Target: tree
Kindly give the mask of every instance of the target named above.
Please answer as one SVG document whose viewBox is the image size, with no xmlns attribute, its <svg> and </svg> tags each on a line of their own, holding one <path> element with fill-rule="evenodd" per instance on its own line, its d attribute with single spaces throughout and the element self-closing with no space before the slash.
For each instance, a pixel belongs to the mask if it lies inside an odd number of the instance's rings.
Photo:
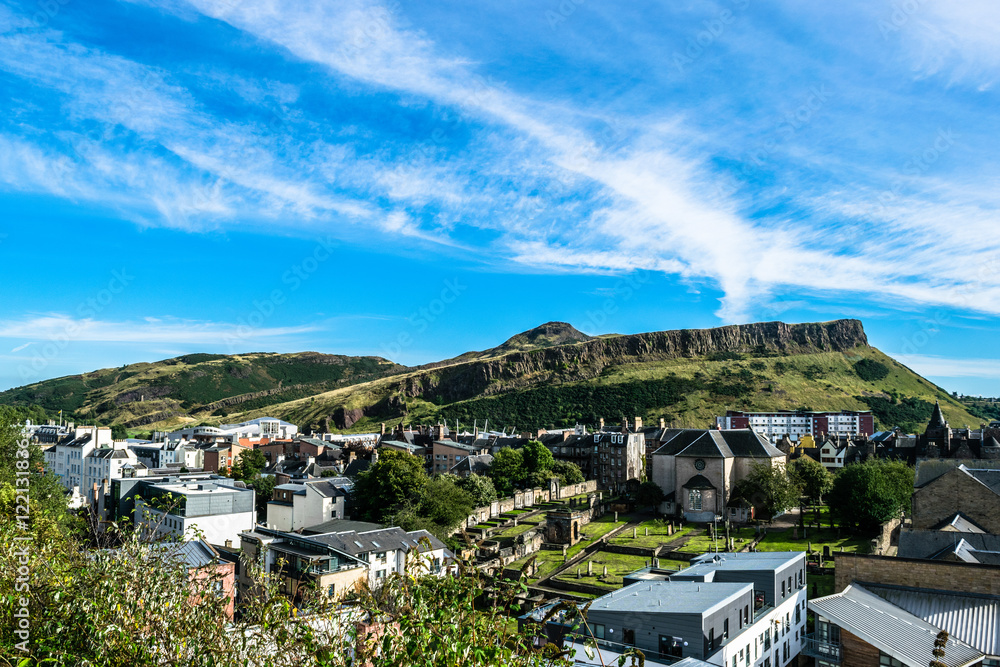
<svg viewBox="0 0 1000 667">
<path fill-rule="evenodd" d="M 59 479 L 53 474 L 45 470 L 44 454 L 39 446 L 25 443 L 22 426 L 29 412 L 22 408 L 0 406 L 0 491 L 5 491 L 9 497 L 9 506 L 0 507 L 0 513 L 8 517 L 25 513 L 16 511 L 17 488 L 24 488 L 24 482 L 18 482 L 18 471 L 31 473 L 26 477 L 29 485 L 29 515 L 39 520 L 52 523 L 62 528 L 79 525 L 79 521 L 68 511 L 66 491 Z"/>
<path fill-rule="evenodd" d="M 847 465 L 837 474 L 827 499 L 832 513 L 841 524 L 859 528 L 867 532 L 877 530 L 881 524 L 901 516 L 909 504 L 913 492 L 914 470 L 904 462 L 870 458 L 864 462 Z"/>
<path fill-rule="evenodd" d="M 424 468 L 424 460 L 406 452 L 385 449 L 379 451 L 379 459 L 367 469 L 358 474 L 351 493 L 356 513 L 361 520 L 383 522 L 404 507 L 417 499 L 421 491 L 429 480 Z"/>
<path fill-rule="evenodd" d="M 418 497 L 412 505 L 403 508 L 394 518 L 394 522 L 408 531 L 422 529 L 427 530 L 443 541 L 447 539 L 458 525 L 470 515 L 474 506 L 471 495 L 459 487 L 454 476 L 442 475 L 432 479 L 423 486 Z"/>
<path fill-rule="evenodd" d="M 273 492 L 277 479 L 273 476 L 261 476 L 259 475 L 252 480 L 251 484 L 255 492 L 255 496 L 258 510 L 266 510 L 267 502 L 271 500 L 273 496 Z"/>
<path fill-rule="evenodd" d="M 933 658 L 929 663 L 929 667 L 947 667 L 946 663 L 943 660 L 945 656 L 945 649 L 949 640 L 949 633 L 943 630 L 938 633 L 935 640 L 934 647 L 932 651 Z"/>
<path fill-rule="evenodd" d="M 808 456 L 801 456 L 788 464 L 788 473 L 793 482 L 801 488 L 803 495 L 807 496 L 811 501 L 821 503 L 825 494 L 829 492 L 833 484 L 833 477 L 827 469 L 819 462 Z"/>
<path fill-rule="evenodd" d="M 507 447 L 501 449 L 494 454 L 493 461 L 487 473 L 494 485 L 499 497 L 508 497 L 512 495 L 515 487 L 521 485 L 527 476 L 527 471 L 521 450 Z"/>
<path fill-rule="evenodd" d="M 732 498 L 743 499 L 749 502 L 756 508 L 760 509 L 764 515 L 772 517 L 794 506 L 799 498 L 798 489 L 789 477 L 783 466 L 770 466 L 759 463 L 753 463 L 750 474 L 735 484 L 731 493 Z"/>
<path fill-rule="evenodd" d="M 550 450 L 539 441 L 535 440 L 530 440 L 522 449 L 522 455 L 525 467 L 528 474 L 537 473 L 549 473 L 555 460 Z"/>
<path fill-rule="evenodd" d="M 663 501 L 663 493 L 661 488 L 655 482 L 649 481 L 640 483 L 636 499 L 639 505 L 648 505 L 653 509 Z"/>
<path fill-rule="evenodd" d="M 573 462 L 567 461 L 556 460 L 553 464 L 550 471 L 554 475 L 559 477 L 561 482 L 564 486 L 581 483 L 586 481 L 579 466 Z"/>
<path fill-rule="evenodd" d="M 128 438 L 128 433 L 126 427 L 122 424 L 113 424 L 111 428 L 111 432 L 113 440 L 124 440 Z"/>
<path fill-rule="evenodd" d="M 261 450 L 253 449 L 245 451 L 238 457 L 238 461 L 241 465 L 242 477 L 237 477 L 234 472 L 234 479 L 253 480 L 267 465 L 267 460 L 264 454 Z"/>
<path fill-rule="evenodd" d="M 489 505 L 498 499 L 495 487 L 492 481 L 489 477 L 471 474 L 463 479 L 459 480 L 458 485 L 470 495 L 475 507 L 483 507 Z"/>
</svg>

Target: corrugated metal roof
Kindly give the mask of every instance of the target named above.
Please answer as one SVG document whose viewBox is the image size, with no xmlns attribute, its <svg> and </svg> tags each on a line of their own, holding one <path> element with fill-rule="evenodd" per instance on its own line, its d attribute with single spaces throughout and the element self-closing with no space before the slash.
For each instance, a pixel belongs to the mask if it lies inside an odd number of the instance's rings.
<svg viewBox="0 0 1000 667">
<path fill-rule="evenodd" d="M 884 586 L 865 585 L 871 592 L 938 628 L 948 631 L 952 636 L 989 655 L 1000 655 L 1000 598 L 957 594 L 934 590 L 901 588 Z"/>
<path fill-rule="evenodd" d="M 810 609 L 887 654 L 909 665 L 925 665 L 930 659 L 936 638 L 941 629 L 854 583 L 840 593 L 813 600 L 808 603 Z M 983 653 L 964 642 L 952 637 L 945 648 L 944 663 L 950 667 L 965 667 L 983 658 Z"/>
</svg>

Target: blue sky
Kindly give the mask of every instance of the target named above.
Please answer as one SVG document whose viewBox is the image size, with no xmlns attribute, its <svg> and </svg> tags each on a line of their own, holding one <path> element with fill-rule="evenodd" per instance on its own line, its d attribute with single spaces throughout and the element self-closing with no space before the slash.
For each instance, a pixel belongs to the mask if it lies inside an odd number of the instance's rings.
<svg viewBox="0 0 1000 667">
<path fill-rule="evenodd" d="M 547 320 L 566 320 L 587 333 L 633 332 L 779 319 L 791 322 L 860 317 L 873 344 L 952 391 L 1000 396 L 1000 253 L 997 143 L 1000 11 L 991 2 L 926 0 L 824 3 L 740 0 L 676 3 L 546 0 L 490 2 L 203 0 L 7 2 L 0 5 L 0 256 L 7 268 L 0 311 L 0 389 L 69 373 L 199 351 L 318 351 L 380 355 L 411 365 L 488 347 Z"/>
</svg>

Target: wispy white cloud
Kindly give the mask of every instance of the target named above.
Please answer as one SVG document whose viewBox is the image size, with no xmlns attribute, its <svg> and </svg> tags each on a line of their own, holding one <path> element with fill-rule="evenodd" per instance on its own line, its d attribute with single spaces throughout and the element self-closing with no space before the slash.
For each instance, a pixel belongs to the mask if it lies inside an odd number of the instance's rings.
<svg viewBox="0 0 1000 667">
<path fill-rule="evenodd" d="M 17 320 L 0 321 L 0 338 L 41 340 L 65 342 L 80 341 L 108 343 L 167 343 L 217 346 L 230 339 L 248 342 L 255 340 L 263 341 L 318 331 L 317 326 L 273 327 L 254 327 L 243 324 L 232 324 L 202 321 L 151 318 L 135 321 L 113 321 L 74 317 L 70 315 L 58 313 L 48 313 Z M 12 351 L 18 351 L 26 346 L 21 346 Z"/>
<path fill-rule="evenodd" d="M 930 355 L 910 354 L 912 355 L 898 355 L 897 359 L 923 376 L 932 376 L 948 378 L 961 378 L 970 377 L 991 379 L 995 380 L 1000 379 L 1000 359 L 980 358 L 952 358 Z"/>
</svg>

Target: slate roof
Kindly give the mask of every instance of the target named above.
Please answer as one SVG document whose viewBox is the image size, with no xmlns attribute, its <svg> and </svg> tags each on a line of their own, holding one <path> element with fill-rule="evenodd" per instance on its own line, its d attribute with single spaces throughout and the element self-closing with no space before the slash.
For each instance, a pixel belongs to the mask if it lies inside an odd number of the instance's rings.
<svg viewBox="0 0 1000 667">
<path fill-rule="evenodd" d="M 932 654 L 936 638 L 941 629 L 856 584 L 851 584 L 840 593 L 808 601 L 809 608 L 869 644 L 906 664 L 924 665 Z M 963 667 L 973 664 L 982 659 L 983 653 L 952 636 L 945 648 L 944 663 L 949 667 Z"/>
<path fill-rule="evenodd" d="M 420 541 L 426 538 L 430 540 L 431 550 L 447 548 L 442 542 L 425 530 L 407 532 L 398 527 L 362 532 L 348 532 L 314 535 L 311 539 L 321 542 L 353 556 L 357 556 L 373 552 L 380 552 L 394 550 L 409 550 L 417 547 L 421 553 L 429 550 L 426 545 Z"/>
<path fill-rule="evenodd" d="M 353 531 L 358 532 L 365 532 L 383 529 L 385 526 L 381 524 L 343 519 L 331 519 L 322 523 L 303 528 L 302 531 L 303 535 L 320 535 L 332 533 L 340 533 Z"/>
<path fill-rule="evenodd" d="M 489 454 L 484 454 L 480 455 L 471 455 L 466 457 L 457 463 L 451 468 L 450 472 L 459 471 L 468 471 L 475 474 L 484 474 L 490 467 L 493 460 L 493 456 Z"/>
<path fill-rule="evenodd" d="M 898 557 L 906 558 L 941 559 L 952 553 L 967 562 L 985 562 L 973 555 L 977 552 L 991 552 L 1000 555 L 1000 536 L 983 533 L 962 533 L 951 531 L 902 531 L 899 536 Z M 997 559 L 981 553 L 981 556 L 992 562 Z"/>
<path fill-rule="evenodd" d="M 220 558 L 219 553 L 208 543 L 203 540 L 191 540 L 183 542 L 162 542 L 154 545 L 152 549 L 161 551 L 164 558 L 182 562 L 188 569 L 199 568 L 217 563 Z"/>
<path fill-rule="evenodd" d="M 936 525 L 933 530 L 963 533 L 986 533 L 987 531 L 960 512 Z"/>
<path fill-rule="evenodd" d="M 965 465 L 968 471 L 977 470 L 1000 470 L 1000 460 L 952 459 L 925 459 L 917 462 L 915 473 L 915 487 L 920 488 L 956 468 Z"/>
<path fill-rule="evenodd" d="M 866 584 L 865 588 L 889 602 L 938 628 L 948 631 L 951 636 L 965 642 L 974 648 L 988 655 L 1000 655 L 1000 597 L 984 596 L 946 591 L 883 586 Z"/>
<path fill-rule="evenodd" d="M 91 452 L 90 457 L 101 459 L 128 459 L 129 457 L 125 451 L 118 449 L 103 448 L 101 449 L 96 449 Z"/>
<path fill-rule="evenodd" d="M 943 416 L 940 407 L 939 402 L 935 400 L 935 405 L 929 422 L 927 428 L 930 429 L 939 429 L 947 428 L 947 423 Z"/>
<path fill-rule="evenodd" d="M 666 441 L 653 454 L 703 458 L 776 458 L 786 456 L 762 436 L 751 429 L 731 429 L 727 430 L 707 429 L 667 429 L 665 433 Z"/>
<path fill-rule="evenodd" d="M 342 483 L 337 483 L 331 480 L 338 479 L 346 479 L 344 478 L 325 478 L 318 480 L 313 480 L 306 482 L 303 486 L 307 485 L 324 497 L 334 497 L 347 495 L 350 489 L 354 485 L 349 480 L 346 486 Z"/>
</svg>

